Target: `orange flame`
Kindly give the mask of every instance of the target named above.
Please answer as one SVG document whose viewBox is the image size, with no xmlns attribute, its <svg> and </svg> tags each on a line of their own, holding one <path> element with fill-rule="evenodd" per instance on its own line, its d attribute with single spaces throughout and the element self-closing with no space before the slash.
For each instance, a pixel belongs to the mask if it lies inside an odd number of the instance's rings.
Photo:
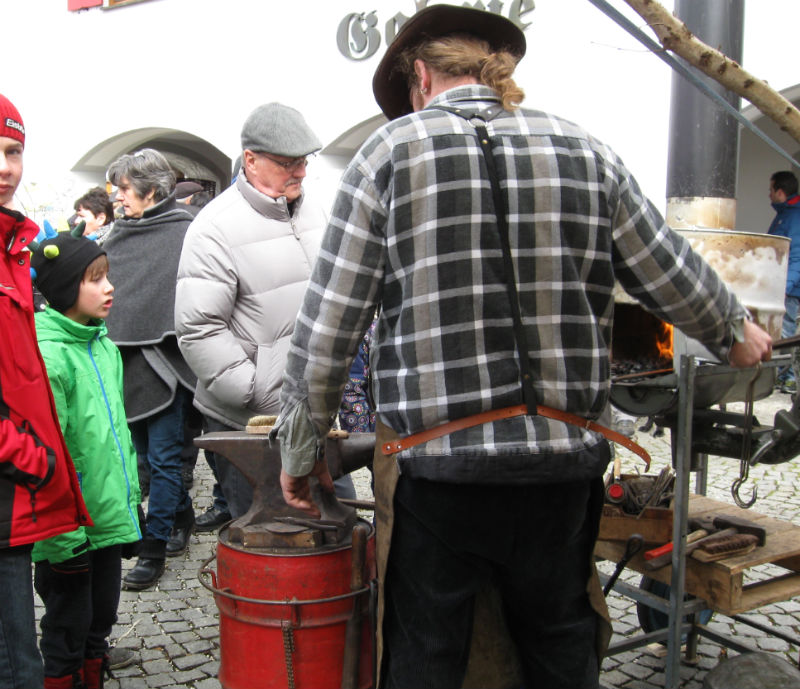
<svg viewBox="0 0 800 689">
<path fill-rule="evenodd" d="M 656 345 L 659 357 L 664 360 L 672 361 L 674 352 L 673 341 L 673 335 L 674 327 L 670 324 L 662 322 L 660 330 L 656 334 Z"/>
</svg>

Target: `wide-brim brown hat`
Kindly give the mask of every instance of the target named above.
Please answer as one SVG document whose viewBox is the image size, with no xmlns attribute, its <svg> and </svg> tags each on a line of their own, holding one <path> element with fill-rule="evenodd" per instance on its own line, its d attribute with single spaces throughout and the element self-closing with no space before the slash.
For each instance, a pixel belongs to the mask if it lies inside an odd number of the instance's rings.
<svg viewBox="0 0 800 689">
<path fill-rule="evenodd" d="M 394 40 L 388 47 L 376 70 L 373 79 L 373 91 L 376 101 L 387 118 L 391 120 L 409 113 L 412 109 L 406 77 L 395 70 L 396 57 L 405 49 L 427 38 L 436 38 L 456 33 L 466 33 L 487 41 L 495 52 L 504 49 L 521 59 L 526 51 L 525 37 L 521 29 L 508 19 L 496 13 L 453 5 L 439 4 L 422 9 L 403 24 Z"/>
</svg>

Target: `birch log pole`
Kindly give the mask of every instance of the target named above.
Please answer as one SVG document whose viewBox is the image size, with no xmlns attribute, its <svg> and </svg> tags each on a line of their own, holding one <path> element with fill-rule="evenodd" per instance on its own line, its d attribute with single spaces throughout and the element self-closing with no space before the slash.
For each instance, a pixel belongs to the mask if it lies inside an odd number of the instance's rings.
<svg viewBox="0 0 800 689">
<path fill-rule="evenodd" d="M 665 49 L 673 52 L 725 87 L 749 101 L 796 141 L 800 144 L 800 111 L 789 101 L 765 82 L 748 73 L 737 63 L 695 37 L 685 25 L 658 2 L 654 0 L 624 0 L 627 4 L 645 20 Z"/>
</svg>

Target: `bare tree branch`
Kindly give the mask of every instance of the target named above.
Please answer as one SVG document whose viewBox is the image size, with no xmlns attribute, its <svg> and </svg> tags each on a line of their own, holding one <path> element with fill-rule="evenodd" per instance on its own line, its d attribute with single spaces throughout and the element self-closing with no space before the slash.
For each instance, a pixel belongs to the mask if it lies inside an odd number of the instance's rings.
<svg viewBox="0 0 800 689">
<path fill-rule="evenodd" d="M 800 144 L 800 111 L 787 99 L 763 81 L 748 73 L 740 65 L 717 50 L 707 45 L 694 36 L 684 23 L 675 17 L 656 0 L 625 0 L 629 6 L 643 18 L 654 32 L 664 48 L 675 53 L 713 79 L 750 102 L 778 125 L 780 129 Z"/>
</svg>

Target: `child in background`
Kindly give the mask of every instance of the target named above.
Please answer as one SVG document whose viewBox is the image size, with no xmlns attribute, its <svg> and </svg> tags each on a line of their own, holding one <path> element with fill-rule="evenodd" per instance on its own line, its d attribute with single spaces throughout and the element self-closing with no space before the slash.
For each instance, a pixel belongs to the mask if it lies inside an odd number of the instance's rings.
<svg viewBox="0 0 800 689">
<path fill-rule="evenodd" d="M 60 424 L 80 479 L 83 496 L 95 525 L 37 543 L 33 550 L 35 588 L 46 608 L 41 621 L 41 649 L 44 659 L 45 689 L 68 689 L 85 685 L 89 689 L 102 687 L 110 632 L 116 620 L 120 594 L 122 546 L 142 539 L 138 511 L 140 498 L 135 451 L 127 424 L 122 393 L 122 366 L 119 351 L 106 334 L 105 319 L 113 303 L 113 287 L 108 279 L 108 262 L 103 249 L 90 239 L 62 234 L 42 242 L 33 253 L 31 264 L 36 273 L 34 282 L 50 305 L 35 316 L 38 339 L 55 399 Z"/>
</svg>

